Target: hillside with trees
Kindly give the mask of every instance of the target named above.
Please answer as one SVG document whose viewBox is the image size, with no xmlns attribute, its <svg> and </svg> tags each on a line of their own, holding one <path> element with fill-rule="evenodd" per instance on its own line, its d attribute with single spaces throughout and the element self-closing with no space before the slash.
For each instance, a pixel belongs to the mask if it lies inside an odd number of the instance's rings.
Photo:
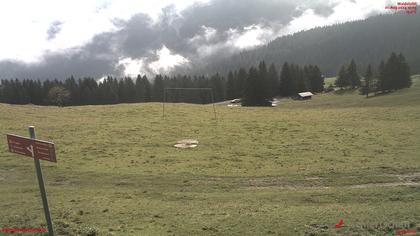
<svg viewBox="0 0 420 236">
<path fill-rule="evenodd" d="M 373 69 L 371 65 L 368 65 L 367 69 L 364 76 L 363 85 L 361 88 L 361 93 L 367 97 L 369 97 L 369 93 L 374 93 L 375 95 L 378 93 L 387 93 L 392 91 L 410 87 L 412 83 L 410 75 L 410 68 L 406 61 L 405 57 L 401 53 L 397 55 L 397 54 L 393 52 L 386 61 L 381 61 L 381 62 L 376 72 Z M 342 75 L 338 77 L 337 81 L 342 80 L 347 77 L 349 77 L 349 70 Z"/>
<path fill-rule="evenodd" d="M 238 98 L 242 98 L 242 106 L 270 106 L 274 97 L 294 97 L 300 92 L 309 91 L 313 93 L 319 93 L 324 91 L 324 78 L 323 74 L 317 65 L 308 65 L 302 66 L 285 62 L 278 73 L 276 65 L 272 63 L 268 67 L 263 60 L 257 67 L 243 68 L 228 72 L 227 78 L 217 73 L 209 77 L 180 75 L 171 77 L 159 75 L 155 76 L 152 83 L 146 76 L 138 75 L 136 79 L 128 77 L 122 78 L 108 77 L 99 82 L 92 78 L 76 79 L 72 77 L 62 81 L 56 80 L 52 81 L 48 80 L 43 81 L 35 80 L 1 80 L 0 89 L 0 102 L 14 104 L 59 105 L 57 106 L 107 104 L 149 102 L 180 102 L 204 104 Z M 369 64 L 363 77 L 359 74 L 356 62 L 353 58 L 348 65 L 342 65 L 335 82 L 335 86 L 342 89 L 353 89 L 360 88 L 361 93 L 368 97 L 369 93 L 385 93 L 411 86 L 410 68 L 403 54 L 392 53 L 386 61 L 382 61 L 376 71 Z M 212 88 L 212 94 L 197 90 L 170 90 L 170 93 L 164 92 L 166 88 Z"/>
<path fill-rule="evenodd" d="M 335 76 L 338 72 L 341 65 L 348 62 L 349 58 L 354 58 L 362 71 L 366 70 L 368 64 L 372 64 L 375 67 L 379 65 L 381 60 L 389 55 L 393 51 L 402 53 L 406 56 L 407 62 L 414 74 L 420 73 L 420 47 L 417 46 L 420 41 L 420 14 L 412 14 L 410 15 L 398 13 L 394 14 L 375 16 L 368 19 L 322 27 L 318 27 L 307 31 L 300 32 L 278 38 L 266 45 L 252 50 L 245 51 L 225 60 L 210 63 L 206 68 L 199 69 L 198 73 L 212 72 L 216 71 L 222 74 L 227 74 L 229 70 L 241 68 L 248 68 L 252 66 L 257 66 L 260 61 L 264 61 L 268 64 L 282 65 L 286 61 L 301 65 L 312 64 L 316 64 L 322 69 L 325 76 Z"/>
</svg>

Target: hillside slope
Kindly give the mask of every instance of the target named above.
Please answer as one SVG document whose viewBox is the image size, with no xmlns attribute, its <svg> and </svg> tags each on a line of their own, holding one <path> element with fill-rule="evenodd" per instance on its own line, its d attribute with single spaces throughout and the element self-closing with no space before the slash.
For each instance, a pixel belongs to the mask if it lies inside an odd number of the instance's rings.
<svg viewBox="0 0 420 236">
<path fill-rule="evenodd" d="M 323 27 L 313 29 L 278 38 L 267 45 L 253 50 L 245 51 L 228 59 L 216 62 L 199 72 L 207 72 L 211 73 L 215 71 L 223 73 L 241 67 L 247 68 L 263 60 L 269 63 L 274 63 L 279 66 L 286 61 L 301 64 L 314 64 L 319 65 L 322 71 L 328 76 L 335 76 L 339 68 L 344 63 L 348 63 L 353 57 L 358 64 L 362 66 L 362 72 L 368 63 L 379 64 L 380 60 L 388 58 L 391 52 L 402 52 L 406 57 L 412 69 L 412 73 L 420 73 L 420 48 L 418 45 L 420 41 L 420 14 L 409 15 L 403 14 L 386 15 L 376 16 L 363 20 Z"/>
</svg>

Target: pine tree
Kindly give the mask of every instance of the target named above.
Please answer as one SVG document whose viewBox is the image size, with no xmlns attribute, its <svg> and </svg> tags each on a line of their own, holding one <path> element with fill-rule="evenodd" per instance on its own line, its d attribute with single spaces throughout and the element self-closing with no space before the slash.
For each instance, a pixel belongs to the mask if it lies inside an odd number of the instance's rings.
<svg viewBox="0 0 420 236">
<path fill-rule="evenodd" d="M 236 85 L 237 95 L 235 97 L 239 98 L 238 97 L 242 98 L 244 96 L 245 88 L 245 83 L 248 77 L 247 71 L 243 68 L 240 68 L 237 75 L 237 81 Z"/>
<path fill-rule="evenodd" d="M 137 101 L 142 102 L 150 102 L 151 100 L 151 87 L 150 83 L 145 75 L 143 77 L 140 75 L 137 76 L 135 87 L 137 100 Z"/>
<path fill-rule="evenodd" d="M 210 78 L 211 88 L 213 89 L 214 99 L 215 102 L 225 100 L 224 82 L 224 78 L 222 77 L 217 73 Z"/>
<path fill-rule="evenodd" d="M 353 58 L 347 70 L 347 75 L 350 82 L 350 84 L 352 88 L 356 88 L 360 86 L 361 82 L 360 77 L 357 71 L 357 67 L 355 62 Z"/>
<path fill-rule="evenodd" d="M 364 78 L 364 83 L 362 89 L 362 94 L 366 95 L 366 98 L 370 97 L 369 96 L 369 94 L 372 90 L 373 83 L 373 74 L 372 69 L 370 64 L 369 64 L 366 71 Z"/>
<path fill-rule="evenodd" d="M 163 79 L 161 75 L 156 75 L 154 80 L 152 92 L 152 101 L 157 102 L 163 102 L 164 84 L 164 83 Z"/>
<path fill-rule="evenodd" d="M 335 83 L 336 86 L 342 88 L 344 88 L 350 86 L 351 84 L 345 65 L 341 65 L 343 66 L 341 67 L 336 80 Z"/>
<path fill-rule="evenodd" d="M 255 67 L 251 67 L 249 71 L 248 76 L 245 82 L 245 87 L 243 96 L 242 101 L 242 105 L 245 106 L 256 106 L 258 103 L 258 99 L 257 95 L 258 91 L 258 72 L 256 68 Z"/>
<path fill-rule="evenodd" d="M 138 75 L 136 79 L 135 85 L 136 91 L 136 93 L 137 101 L 141 102 L 145 102 L 145 88 L 143 83 L 142 82 L 142 76 L 140 75 Z"/>
<path fill-rule="evenodd" d="M 245 106 L 271 106 L 270 98 L 268 93 L 267 92 L 267 85 L 265 80 L 260 77 L 262 74 L 259 70 L 254 67 L 251 67 L 248 74 L 248 77 L 245 83 L 245 88 L 244 95 L 242 101 L 242 105 Z M 264 68 L 263 70 L 264 65 L 261 65 L 261 67 L 264 74 Z"/>
<path fill-rule="evenodd" d="M 393 51 L 390 56 L 385 65 L 384 71 L 383 86 L 383 91 L 390 91 L 394 89 L 399 85 L 397 83 L 398 79 L 398 64 L 399 64 L 397 56 Z"/>
<path fill-rule="evenodd" d="M 274 64 L 272 63 L 269 68 L 268 73 L 269 92 L 270 98 L 272 98 L 276 96 L 278 92 L 278 84 L 279 76 L 276 68 Z"/>
<path fill-rule="evenodd" d="M 64 83 L 64 87 L 69 91 L 69 104 L 72 105 L 79 105 L 80 103 L 80 93 L 79 86 L 73 76 L 69 77 L 71 78 L 66 79 Z"/>
<path fill-rule="evenodd" d="M 386 78 L 385 77 L 385 64 L 383 60 L 382 60 L 379 65 L 378 68 L 378 80 L 375 91 L 375 96 L 377 92 L 384 91 L 384 82 Z"/>
<path fill-rule="evenodd" d="M 236 94 L 236 86 L 234 76 L 231 70 L 228 74 L 226 85 L 226 98 L 229 100 L 236 98 L 235 96 Z"/>
<path fill-rule="evenodd" d="M 279 84 L 279 95 L 283 97 L 287 97 L 293 95 L 294 90 L 293 85 L 293 80 L 291 72 L 291 70 L 288 63 L 286 62 L 285 62 L 282 67 Z"/>
<path fill-rule="evenodd" d="M 293 72 L 295 84 L 294 90 L 294 94 L 301 92 L 304 92 L 308 90 L 308 79 L 303 69 L 302 69 L 297 65 L 292 65 L 293 70 L 292 70 Z"/>
<path fill-rule="evenodd" d="M 409 67 L 405 60 L 404 56 L 400 53 L 397 57 L 396 53 L 392 52 L 386 63 L 382 60 L 378 68 L 379 76 L 378 74 L 378 79 L 376 82 L 375 94 L 380 91 L 381 92 L 388 92 L 392 90 L 400 89 L 410 87 L 412 82 L 411 83 L 410 71 Z"/>
<path fill-rule="evenodd" d="M 401 52 L 398 56 L 398 80 L 396 83 L 396 89 L 408 88 L 409 87 L 413 84 L 412 83 L 410 75 L 410 69 L 407 62 L 406 62 L 405 58 Z"/>
<path fill-rule="evenodd" d="M 258 73 L 259 73 L 258 77 L 260 86 L 260 92 L 256 95 L 258 95 L 260 101 L 262 101 L 267 98 L 270 100 L 272 99 L 270 88 L 270 84 L 268 78 L 268 73 L 266 65 L 264 61 L 262 61 L 261 63 L 260 61 L 258 68 L 259 68 Z"/>
<path fill-rule="evenodd" d="M 308 69 L 308 76 L 310 84 L 310 91 L 315 92 L 315 93 L 322 92 L 324 89 L 324 78 L 318 66 L 309 66 Z"/>
<path fill-rule="evenodd" d="M 125 102 L 130 103 L 137 102 L 139 101 L 137 95 L 135 85 L 131 77 L 125 77 L 123 81 L 123 94 L 122 100 Z"/>
</svg>

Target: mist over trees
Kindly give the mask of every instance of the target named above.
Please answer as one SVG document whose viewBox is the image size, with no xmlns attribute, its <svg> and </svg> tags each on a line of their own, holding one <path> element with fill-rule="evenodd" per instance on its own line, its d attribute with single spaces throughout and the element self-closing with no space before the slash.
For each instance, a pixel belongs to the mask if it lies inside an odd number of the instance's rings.
<svg viewBox="0 0 420 236">
<path fill-rule="evenodd" d="M 324 76 L 335 76 L 340 65 L 347 63 L 350 58 L 354 58 L 360 66 L 360 71 L 365 71 L 368 64 L 378 65 L 382 59 L 387 57 L 391 51 L 397 51 L 403 53 L 406 57 L 406 61 L 414 73 L 420 73 L 420 47 L 417 45 L 420 40 L 420 14 L 407 15 L 398 13 L 371 17 L 367 19 L 329 26 L 319 27 L 278 38 L 266 45 L 241 52 L 227 59 L 211 62 L 204 68 L 197 71 L 197 73 L 205 73 L 211 71 L 217 71 L 223 74 L 227 74 L 229 70 L 240 68 L 249 68 L 252 66 L 257 66 L 260 61 L 264 61 L 268 64 L 274 63 L 278 65 L 288 61 L 301 65 L 310 64 L 315 64 L 322 68 Z"/>
</svg>

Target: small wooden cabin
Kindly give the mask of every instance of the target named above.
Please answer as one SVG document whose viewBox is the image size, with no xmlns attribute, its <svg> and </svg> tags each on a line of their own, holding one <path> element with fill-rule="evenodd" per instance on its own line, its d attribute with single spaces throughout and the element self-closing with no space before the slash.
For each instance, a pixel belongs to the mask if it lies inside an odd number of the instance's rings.
<svg viewBox="0 0 420 236">
<path fill-rule="evenodd" d="M 311 92 L 300 92 L 302 93 L 298 93 L 298 97 L 300 100 L 304 100 L 311 99 L 313 95 Z"/>
</svg>

